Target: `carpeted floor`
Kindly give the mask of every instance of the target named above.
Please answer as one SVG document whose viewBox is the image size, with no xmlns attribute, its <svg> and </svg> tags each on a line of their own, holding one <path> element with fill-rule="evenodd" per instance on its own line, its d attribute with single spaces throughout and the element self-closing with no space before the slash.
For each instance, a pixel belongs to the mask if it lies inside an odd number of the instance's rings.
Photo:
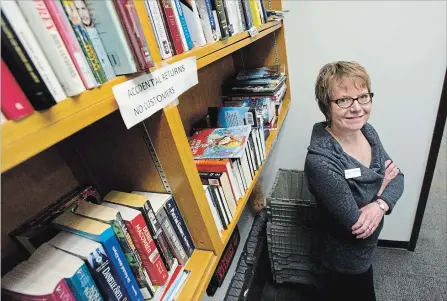
<svg viewBox="0 0 447 301">
<path fill-rule="evenodd" d="M 447 295 L 447 131 L 444 129 L 444 134 L 424 217 L 418 241 L 415 252 L 402 251 L 393 249 L 380 248 L 373 266 L 377 299 L 379 301 L 447 301 Z"/>
</svg>

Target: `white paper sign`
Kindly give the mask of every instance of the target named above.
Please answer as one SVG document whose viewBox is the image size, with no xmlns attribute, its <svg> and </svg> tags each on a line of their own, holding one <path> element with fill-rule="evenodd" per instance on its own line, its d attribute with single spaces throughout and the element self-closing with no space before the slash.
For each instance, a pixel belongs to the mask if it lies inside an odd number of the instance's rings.
<svg viewBox="0 0 447 301">
<path fill-rule="evenodd" d="M 191 57 L 175 63 L 168 65 L 149 74 L 146 74 L 117 85 L 112 88 L 115 97 L 119 107 L 121 115 L 128 129 L 149 117 L 167 105 L 190 88 L 198 83 L 198 79 L 196 57 Z"/>
<path fill-rule="evenodd" d="M 360 168 L 356 168 L 352 169 L 348 169 L 344 171 L 345 173 L 345 179 L 347 179 L 359 177 L 361 176 L 361 172 Z"/>
<path fill-rule="evenodd" d="M 248 30 L 250 36 L 253 37 L 254 37 L 259 33 L 256 27 L 254 26 Z"/>
</svg>

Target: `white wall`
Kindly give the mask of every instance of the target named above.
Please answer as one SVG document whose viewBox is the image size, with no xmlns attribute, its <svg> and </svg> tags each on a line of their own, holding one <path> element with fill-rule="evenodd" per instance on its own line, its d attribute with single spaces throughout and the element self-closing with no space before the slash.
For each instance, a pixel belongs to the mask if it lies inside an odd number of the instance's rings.
<svg viewBox="0 0 447 301">
<path fill-rule="evenodd" d="M 372 80 L 372 90 L 375 94 L 370 121 L 377 130 L 386 150 L 405 174 L 405 191 L 392 215 L 386 217 L 385 226 L 380 238 L 401 241 L 409 241 L 425 169 L 446 66 L 446 22 L 447 8 L 446 1 L 285 1 L 283 8 L 291 11 L 286 15 L 285 24 L 288 58 L 292 96 L 292 105 L 276 146 L 262 175 L 264 191 L 268 192 L 278 168 L 303 169 L 305 157 L 313 124 L 324 119 L 314 99 L 314 83 L 319 70 L 325 63 L 338 60 L 355 60 L 366 67 Z"/>
</svg>

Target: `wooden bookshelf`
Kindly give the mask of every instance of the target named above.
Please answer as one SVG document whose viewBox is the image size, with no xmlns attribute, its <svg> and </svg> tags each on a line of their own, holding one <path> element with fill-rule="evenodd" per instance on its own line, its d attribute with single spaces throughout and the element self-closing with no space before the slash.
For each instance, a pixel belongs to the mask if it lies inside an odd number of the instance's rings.
<svg viewBox="0 0 447 301">
<path fill-rule="evenodd" d="M 2 173 L 8 170 L 66 138 L 102 118 L 117 110 L 118 106 L 113 96 L 112 87 L 129 79 L 134 76 L 120 76 L 97 88 L 85 91 L 81 95 L 62 101 L 48 110 L 41 112 L 35 112 L 31 115 L 19 121 L 9 121 L 1 126 L 2 134 L 1 140 L 2 148 L 2 158 L 1 169 Z M 258 35 L 252 38 L 246 32 L 238 34 L 229 38 L 225 41 L 221 41 L 195 49 L 173 57 L 164 62 L 171 63 L 190 57 L 196 57 L 198 68 L 202 68 L 266 36 L 282 27 L 282 22 L 270 22 L 260 26 Z M 156 66 L 149 71 L 154 71 L 163 65 L 156 62 Z"/>
<path fill-rule="evenodd" d="M 188 137 L 193 123 L 206 114 L 208 107 L 221 105 L 220 89 L 224 82 L 241 70 L 279 64 L 284 65 L 288 77 L 286 45 L 283 23 L 275 21 L 260 25 L 257 36 L 251 37 L 246 31 L 224 40 L 198 48 L 162 61 L 152 27 L 144 6 L 144 1 L 134 1 L 155 65 L 150 71 L 154 71 L 163 66 L 190 57 L 197 57 L 199 83 L 179 97 L 179 104 L 168 106 L 129 130 L 125 128 L 112 92 L 112 87 L 141 74 L 120 76 L 98 88 L 86 91 L 79 96 L 67 99 L 43 112 L 37 112 L 17 122 L 9 121 L 1 125 L 2 219 L 1 229 L 2 247 L 2 262 L 9 269 L 18 263 L 12 260 L 18 249 L 8 235 L 10 231 L 77 186 L 83 184 L 94 184 L 103 196 L 111 190 L 128 191 L 138 190 L 158 192 L 167 192 L 165 184 L 169 184 L 196 247 L 185 268 L 191 272 L 179 295 L 178 301 L 197 301 L 201 300 L 231 235 L 240 219 L 243 211 L 266 162 L 261 165 L 245 194 L 239 202 L 234 216 L 227 230 L 219 233 L 210 209 L 188 142 Z M 290 108 L 292 97 L 289 80 L 286 81 L 287 91 L 278 121 L 276 130 L 272 130 L 266 142 L 266 161 L 276 142 L 280 130 Z M 265 8 L 282 11 L 281 0 L 264 0 Z M 147 144 L 150 137 L 159 161 L 155 163 Z"/>
</svg>

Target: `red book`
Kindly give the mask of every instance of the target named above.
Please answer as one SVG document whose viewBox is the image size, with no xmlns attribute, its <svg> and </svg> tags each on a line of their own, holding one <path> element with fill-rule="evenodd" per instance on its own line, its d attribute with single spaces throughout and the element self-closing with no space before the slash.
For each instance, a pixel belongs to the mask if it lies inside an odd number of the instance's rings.
<svg viewBox="0 0 447 301">
<path fill-rule="evenodd" d="M 1 109 L 6 118 L 10 120 L 16 120 L 23 117 L 28 115 L 34 112 L 34 109 L 24 93 L 6 65 L 2 59 L 1 61 Z"/>
<path fill-rule="evenodd" d="M 145 70 L 150 68 L 154 66 L 154 63 L 148 47 L 148 45 L 143 32 L 141 24 L 138 17 L 138 14 L 135 8 L 133 0 L 115 0 L 114 3 L 118 13 L 123 23 L 123 28 L 124 28 L 138 62 L 141 70 Z"/>
<path fill-rule="evenodd" d="M 45 268 L 40 267 L 25 261 L 17 266 L 3 277 L 2 278 L 2 290 L 7 300 L 44 301 L 76 301 L 68 285 L 62 275 L 51 271 Z"/>
<path fill-rule="evenodd" d="M 171 39 L 174 46 L 175 52 L 175 54 L 180 54 L 184 52 L 179 30 L 175 20 L 174 11 L 170 0 L 160 0 L 160 5 L 162 9 L 165 20 L 168 27 L 168 33 Z"/>
<path fill-rule="evenodd" d="M 119 210 L 124 221 L 128 229 L 128 231 L 142 260 L 144 268 L 145 268 L 153 285 L 161 286 L 165 284 L 168 278 L 168 273 L 160 255 L 142 215 L 138 210 L 121 205 L 107 202 L 103 202 L 102 205 Z"/>
</svg>

